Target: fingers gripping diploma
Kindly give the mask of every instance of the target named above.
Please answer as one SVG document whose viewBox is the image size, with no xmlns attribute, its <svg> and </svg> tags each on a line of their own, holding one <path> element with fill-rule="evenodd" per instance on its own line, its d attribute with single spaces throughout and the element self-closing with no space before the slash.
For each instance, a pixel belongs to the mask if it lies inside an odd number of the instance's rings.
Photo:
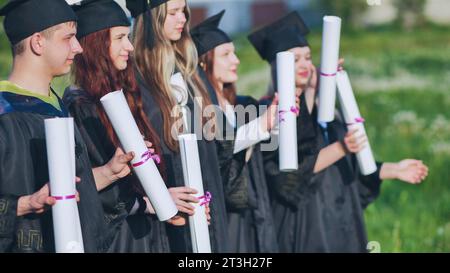
<svg viewBox="0 0 450 273">
<path fill-rule="evenodd" d="M 130 152 L 126 154 L 125 154 L 121 148 L 117 148 L 115 153 L 113 157 L 107 164 L 107 168 L 110 172 L 111 179 L 115 181 L 124 177 L 130 174 L 131 170 L 129 164 L 129 162 L 133 159 L 135 155 L 134 152 Z"/>
<path fill-rule="evenodd" d="M 50 195 L 50 188 L 49 183 L 46 183 L 40 190 L 30 195 L 19 197 L 18 203 L 17 216 L 21 216 L 26 215 L 32 213 L 40 214 L 48 210 L 52 206 L 56 204 L 56 199 Z M 79 194 L 77 191 L 76 198 L 77 202 L 81 201 L 80 200 Z M 76 177 L 76 182 L 78 183 L 82 180 L 78 177 Z"/>
<path fill-rule="evenodd" d="M 111 182 L 112 183 L 124 177 L 125 177 L 131 173 L 130 162 L 135 156 L 134 152 L 130 152 L 126 154 L 123 151 L 120 147 L 116 149 L 114 156 L 110 160 L 105 166 L 105 174 Z M 145 143 L 151 153 L 155 153 L 155 149 L 151 148 L 154 145 L 150 142 L 145 140 Z"/>
<path fill-rule="evenodd" d="M 346 133 L 344 140 L 344 142 L 346 150 L 351 153 L 357 153 L 364 149 L 366 147 L 368 140 L 367 141 L 367 136 L 361 132 L 362 131 L 358 129 L 354 129 Z"/>
<path fill-rule="evenodd" d="M 176 187 L 168 189 L 180 213 L 175 216 L 168 221 L 168 223 L 179 226 L 181 225 L 185 225 L 187 221 L 186 218 L 195 214 L 195 207 L 190 203 L 198 203 L 200 202 L 199 198 L 198 198 L 193 195 L 198 193 L 198 191 L 192 188 L 188 187 Z M 205 211 L 208 222 L 209 225 L 211 220 L 210 212 L 209 203 L 205 201 Z"/>
</svg>

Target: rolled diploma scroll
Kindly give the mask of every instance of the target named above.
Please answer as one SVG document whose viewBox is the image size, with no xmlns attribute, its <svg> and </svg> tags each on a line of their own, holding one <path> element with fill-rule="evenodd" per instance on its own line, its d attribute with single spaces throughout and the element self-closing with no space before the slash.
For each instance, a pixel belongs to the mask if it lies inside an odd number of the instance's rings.
<svg viewBox="0 0 450 273">
<path fill-rule="evenodd" d="M 318 120 L 321 122 L 329 122 L 334 120 L 336 93 L 336 74 L 338 66 L 339 50 L 340 41 L 341 21 L 340 17 L 330 16 L 325 16 L 323 19 L 323 35 L 322 40 L 321 63 L 320 79 L 319 102 Z"/>
<path fill-rule="evenodd" d="M 280 171 L 292 171 L 298 169 L 297 140 L 297 125 L 295 109 L 296 109 L 295 88 L 295 58 L 293 53 L 289 52 L 281 52 L 277 54 L 277 76 L 279 103 L 278 111 L 279 123 L 279 165 Z"/>
<path fill-rule="evenodd" d="M 74 122 L 73 118 L 68 118 L 68 125 L 70 141 L 70 150 L 72 154 L 70 157 L 72 160 L 72 176 L 74 179 L 75 187 L 76 189 L 76 184 L 75 180 L 76 174 L 76 169 L 75 150 L 76 146 L 75 145 L 75 139 Z M 76 211 L 76 217 L 75 217 L 78 222 L 78 225 L 81 227 L 81 225 L 78 208 Z M 79 233 L 79 237 L 81 241 L 81 244 L 84 245 L 81 230 L 81 229 L 82 228 L 78 229 Z"/>
<path fill-rule="evenodd" d="M 184 134 L 179 136 L 180 151 L 182 163 L 185 185 L 195 189 L 199 192 L 195 196 L 198 198 L 204 197 L 205 193 L 203 188 L 203 184 L 200 161 L 198 151 L 197 139 L 195 134 Z M 189 222 L 191 233 L 192 244 L 194 253 L 211 253 L 211 249 L 208 225 L 205 212 L 205 207 L 200 199 L 199 203 L 191 204 L 195 207 L 195 211 L 194 215 L 189 217 Z"/>
<path fill-rule="evenodd" d="M 131 163 L 135 172 L 139 179 L 160 221 L 165 221 L 176 215 L 178 210 L 152 158 L 151 158 L 143 138 L 134 119 L 122 90 L 118 90 L 110 93 L 102 97 L 100 100 L 111 123 L 123 147 L 127 153 L 132 151 L 136 154 Z"/>
<path fill-rule="evenodd" d="M 364 123 L 364 119 L 362 118 L 354 95 L 348 75 L 345 71 L 339 71 L 337 74 L 337 84 L 340 103 L 343 111 L 345 121 L 347 124 L 349 130 L 355 129 L 359 129 L 361 133 L 366 134 Z M 356 154 L 357 160 L 360 168 L 363 175 L 368 175 L 374 173 L 377 169 L 377 168 L 369 141 L 366 146 L 363 150 Z"/>
<path fill-rule="evenodd" d="M 183 123 L 185 127 L 185 132 L 189 131 L 188 125 L 189 126 L 187 118 L 187 112 L 186 105 L 188 101 L 188 90 L 185 82 L 180 72 L 173 74 L 170 80 L 170 82 L 172 89 L 172 93 L 177 103 L 181 108 L 182 113 Z"/>
<path fill-rule="evenodd" d="M 52 207 L 52 211 L 55 245 L 55 249 L 57 253 L 84 253 L 84 249 L 79 216 L 76 198 L 75 177 L 75 173 L 74 164 L 75 162 L 73 118 L 53 118 L 45 120 L 45 130 L 51 195 L 56 199 L 56 204 Z"/>
<path fill-rule="evenodd" d="M 81 1 L 83 0 L 66 0 L 67 4 L 70 5 L 81 5 Z"/>
</svg>

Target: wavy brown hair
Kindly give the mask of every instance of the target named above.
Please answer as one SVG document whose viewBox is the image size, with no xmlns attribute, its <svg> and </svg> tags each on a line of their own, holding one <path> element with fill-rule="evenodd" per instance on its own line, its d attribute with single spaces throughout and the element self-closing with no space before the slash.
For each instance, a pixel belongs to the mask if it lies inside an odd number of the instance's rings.
<svg viewBox="0 0 450 273">
<path fill-rule="evenodd" d="M 79 54 L 75 57 L 74 64 L 75 64 L 73 73 L 75 86 L 76 85 L 86 91 L 95 102 L 98 114 L 102 123 L 105 127 L 110 140 L 116 147 L 119 147 L 119 141 L 109 120 L 100 102 L 100 98 L 112 91 L 123 89 L 123 91 L 131 111 L 141 132 L 145 137 L 145 139 L 153 143 L 153 147 L 158 154 L 160 154 L 160 142 L 156 133 L 143 110 L 143 105 L 140 91 L 137 84 L 131 59 L 129 59 L 127 68 L 121 71 L 116 68 L 113 63 L 109 54 L 109 49 L 111 44 L 110 29 L 105 29 L 88 35 L 80 39 L 80 44 L 84 50 L 83 54 Z"/>
<path fill-rule="evenodd" d="M 189 33 L 190 13 L 189 7 L 186 5 L 184 12 L 187 20 L 180 40 L 173 42 L 166 38 L 164 34 L 164 25 L 167 15 L 167 3 L 164 4 L 152 9 L 152 24 L 155 42 L 155 46 L 151 49 L 145 46 L 144 39 L 144 22 L 142 15 L 137 17 L 133 31 L 136 65 L 139 72 L 148 86 L 151 93 L 157 104 L 160 108 L 163 120 L 163 138 L 168 148 L 174 152 L 178 152 L 178 143 L 177 139 L 173 137 L 173 125 L 177 122 L 176 117 L 171 114 L 176 104 L 172 96 L 170 84 L 170 78 L 176 68 L 181 72 L 188 85 L 196 98 L 202 98 L 201 110 L 212 104 L 205 86 L 197 73 L 198 59 L 196 48 Z M 196 121 L 203 125 L 212 119 L 216 120 L 214 116 L 208 118 L 201 116 Z"/>
<path fill-rule="evenodd" d="M 222 92 L 221 91 L 217 80 L 214 76 L 214 72 L 215 50 L 214 48 L 206 53 L 199 57 L 200 65 L 205 72 L 208 80 L 211 84 L 215 90 L 218 97 L 222 96 L 231 104 L 235 107 L 237 94 L 236 89 L 236 85 L 233 83 L 224 83 Z"/>
</svg>

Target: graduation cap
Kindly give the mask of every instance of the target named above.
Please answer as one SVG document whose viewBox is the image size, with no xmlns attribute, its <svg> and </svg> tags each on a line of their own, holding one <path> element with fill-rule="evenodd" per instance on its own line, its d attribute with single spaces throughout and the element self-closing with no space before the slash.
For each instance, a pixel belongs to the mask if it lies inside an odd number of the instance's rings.
<svg viewBox="0 0 450 273">
<path fill-rule="evenodd" d="M 297 12 L 292 12 L 273 23 L 262 28 L 249 35 L 248 38 L 254 47 L 255 47 L 262 59 L 271 62 L 275 60 L 277 52 L 285 51 L 291 48 L 309 46 L 309 45 L 305 37 L 310 31 L 300 16 Z"/>
<path fill-rule="evenodd" d="M 150 5 L 152 9 L 160 5 L 169 1 L 170 0 L 149 0 L 150 4 Z"/>
<path fill-rule="evenodd" d="M 144 41 L 146 45 L 150 49 L 154 47 L 154 35 L 152 26 L 151 13 L 151 9 L 155 8 L 165 3 L 170 0 L 126 0 L 126 7 L 130 12 L 133 18 L 135 18 L 142 14 L 143 14 L 144 26 L 144 33 L 145 37 Z"/>
<path fill-rule="evenodd" d="M 77 21 L 77 18 L 74 12 L 66 2 L 65 0 L 10 0 L 7 4 L 0 9 L 0 16 L 5 16 L 4 27 L 6 33 L 12 45 L 14 45 L 33 34 L 44 30 L 50 27 L 66 22 Z"/>
<path fill-rule="evenodd" d="M 73 6 L 73 10 L 74 9 L 78 18 L 78 25 L 77 38 L 79 39 L 88 35 L 95 32 L 117 26 L 129 26 L 131 25 L 125 12 L 115 1 L 111 0 L 91 0 L 89 1 L 83 1 L 81 5 L 77 5 Z"/>
<path fill-rule="evenodd" d="M 223 16 L 226 10 L 222 10 L 222 11 L 215 15 L 207 19 L 193 28 L 191 31 L 191 35 L 194 42 L 196 46 L 199 56 L 201 56 L 207 52 L 222 44 L 231 42 L 232 41 L 228 35 L 218 27 Z"/>
</svg>

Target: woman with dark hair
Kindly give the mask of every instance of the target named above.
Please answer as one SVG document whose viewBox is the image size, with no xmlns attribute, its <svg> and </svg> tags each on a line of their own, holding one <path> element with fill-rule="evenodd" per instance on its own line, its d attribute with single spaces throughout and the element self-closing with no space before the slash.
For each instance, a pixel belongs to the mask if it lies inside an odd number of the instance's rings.
<svg viewBox="0 0 450 273">
<path fill-rule="evenodd" d="M 159 146 L 159 139 L 143 111 L 142 101 L 139 88 L 136 82 L 130 56 L 134 49 L 128 38 L 130 31 L 128 19 L 120 6 L 112 0 L 86 1 L 81 6 L 74 8 L 79 18 L 78 27 L 78 36 L 82 45 L 85 49 L 83 54 L 75 58 L 74 80 L 75 86 L 69 87 L 66 91 L 64 99 L 79 128 L 88 148 L 90 160 L 94 166 L 103 165 L 113 154 L 122 153 L 118 139 L 107 116 L 100 102 L 100 98 L 112 91 L 122 89 L 139 128 L 144 138 L 152 143 L 146 142 L 149 147 L 154 144 L 152 152 L 160 153 Z M 130 171 L 128 166 L 126 172 L 117 175 L 115 183 L 99 190 L 107 221 L 115 236 L 111 246 L 108 252 L 170 252 L 164 224 L 159 221 L 135 175 L 128 175 Z M 188 192 L 193 190 L 186 188 L 169 189 L 173 197 L 181 191 Z M 177 216 L 169 221 L 173 224 L 185 224 L 185 219 Z M 163 163 L 159 166 L 160 172 L 164 174 Z M 189 195 L 185 197 L 190 200 L 194 197 Z M 104 19 L 100 21 L 96 20 L 99 16 Z M 188 214 L 193 211 L 185 209 Z"/>
<path fill-rule="evenodd" d="M 183 132 L 197 133 L 198 145 L 204 189 L 212 194 L 210 235 L 212 252 L 228 252 L 226 211 L 223 186 L 220 173 L 218 153 L 213 130 L 202 130 L 202 127 L 215 124 L 214 112 L 209 116 L 203 115 L 203 111 L 211 104 L 211 100 L 197 72 L 198 58 L 196 50 L 189 33 L 189 25 L 190 11 L 185 0 L 166 0 L 152 1 L 148 4 L 147 0 L 127 0 L 127 6 L 136 19 L 133 34 L 138 82 L 142 92 L 145 112 L 155 127 L 161 139 L 162 155 L 165 163 L 168 180 L 174 186 L 184 185 L 182 165 L 178 142 L 178 135 Z M 177 72 L 181 73 L 188 89 L 185 95 L 186 105 L 192 115 L 186 116 L 187 124 L 178 127 L 177 102 L 173 94 L 170 79 Z M 172 252 L 192 252 L 191 241 L 188 228 L 170 226 L 168 232 Z"/>
<path fill-rule="evenodd" d="M 277 108 L 276 99 L 262 116 L 257 116 L 257 101 L 250 97 L 237 96 L 235 83 L 238 79 L 237 70 L 240 62 L 234 51 L 234 44 L 228 35 L 218 27 L 225 10 L 204 21 L 192 29 L 191 34 L 196 45 L 199 56 L 200 67 L 204 74 L 204 81 L 209 90 L 212 98 L 218 98 L 214 101 L 224 116 L 225 129 L 227 125 L 234 128 L 235 136 L 235 142 L 232 148 L 233 154 L 233 160 L 230 168 L 241 170 L 238 179 L 230 181 L 230 177 L 223 172 L 222 176 L 225 186 L 225 195 L 229 225 L 228 229 L 231 251 L 240 253 L 253 252 L 265 253 L 278 251 L 272 215 L 259 142 L 270 137 L 269 131 L 274 127 Z M 245 117 L 247 106 L 256 106 L 247 108 L 254 111 Z"/>
<path fill-rule="evenodd" d="M 421 161 L 408 159 L 395 163 L 378 163 L 377 172 L 367 176 L 362 175 L 356 162 L 355 154 L 364 148 L 366 136 L 357 137 L 358 131 L 347 132 L 347 127 L 338 113 L 334 122 L 319 124 L 317 120 L 316 90 L 317 84 L 317 73 L 312 61 L 310 47 L 305 37 L 309 31 L 299 15 L 294 12 L 252 34 L 248 37 L 263 59 L 271 63 L 272 73 L 271 91 L 276 87 L 276 52 L 289 51 L 295 55 L 295 76 L 297 93 L 301 94 L 301 113 L 297 123 L 300 167 L 298 172 L 285 174 L 279 172 L 277 158 L 271 153 L 267 153 L 265 158 L 266 174 L 272 186 L 274 199 L 272 203 L 281 252 L 367 252 L 367 237 L 364 222 L 363 209 L 379 195 L 382 179 L 398 179 L 413 184 L 420 183 L 427 175 L 428 169 Z M 270 101 L 270 93 L 266 100 Z"/>
</svg>

